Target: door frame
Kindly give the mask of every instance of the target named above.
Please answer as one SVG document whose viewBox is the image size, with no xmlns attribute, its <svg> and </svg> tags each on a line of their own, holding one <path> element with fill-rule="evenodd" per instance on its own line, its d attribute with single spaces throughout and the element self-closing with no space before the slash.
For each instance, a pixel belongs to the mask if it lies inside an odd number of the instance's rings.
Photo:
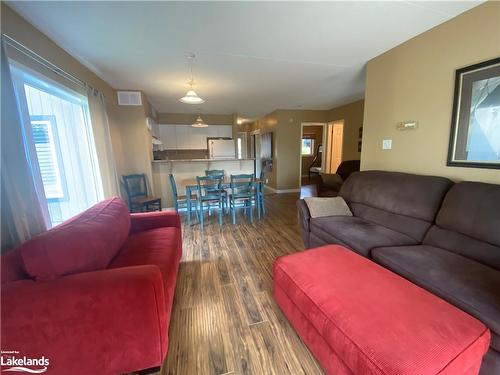
<svg viewBox="0 0 500 375">
<path fill-rule="evenodd" d="M 262 166 L 261 164 L 260 151 L 260 137 L 261 133 L 260 129 L 257 129 L 250 132 L 250 142 L 252 143 L 251 148 L 253 147 L 254 151 L 254 173 L 256 177 L 259 177 Z M 257 137 L 259 137 L 259 140 L 257 140 Z"/>
<path fill-rule="evenodd" d="M 327 133 L 327 128 L 328 123 L 314 122 L 305 122 L 301 123 L 299 139 L 298 141 L 299 145 L 299 164 L 298 168 L 299 172 L 298 176 L 299 186 L 302 186 L 302 155 L 301 153 L 302 139 L 304 127 L 311 126 L 322 126 L 323 130 L 322 132 L 323 134 L 322 139 L 323 139 L 322 143 L 323 147 L 321 165 L 321 172 L 324 172 L 325 160 L 325 141 Z"/>
<path fill-rule="evenodd" d="M 345 129 L 345 119 L 339 119 L 337 120 L 331 121 L 327 123 L 326 132 L 327 142 L 331 141 L 330 135 L 328 133 L 329 129 L 335 125 L 341 123 L 342 125 L 342 135 L 341 144 L 342 148 L 341 153 L 341 163 L 344 158 L 344 151 Z M 330 167 L 331 157 L 331 147 L 327 147 L 326 150 L 324 157 L 325 157 L 325 167 L 328 166 L 330 170 L 329 173 L 335 173 L 335 171 L 332 171 Z M 328 155 L 330 158 L 330 160 L 326 159 Z"/>
</svg>

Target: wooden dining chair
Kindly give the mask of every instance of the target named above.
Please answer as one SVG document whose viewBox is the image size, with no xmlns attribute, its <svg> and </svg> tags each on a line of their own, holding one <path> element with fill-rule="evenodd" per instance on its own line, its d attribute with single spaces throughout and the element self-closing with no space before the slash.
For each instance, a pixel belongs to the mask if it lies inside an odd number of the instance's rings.
<svg viewBox="0 0 500 375">
<path fill-rule="evenodd" d="M 225 177 L 225 171 L 222 169 L 214 169 L 212 170 L 205 170 L 205 175 L 208 176 L 217 176 L 222 177 L 223 181 Z M 228 194 L 226 190 L 224 189 L 222 190 L 223 198 L 223 209 L 227 209 L 228 203 Z"/>
<path fill-rule="evenodd" d="M 224 199 L 223 190 L 223 177 L 215 175 L 216 176 L 196 176 L 197 183 L 199 218 L 202 231 L 204 227 L 204 215 L 203 211 L 206 204 L 209 211 L 211 207 L 217 206 L 218 210 L 218 217 L 219 225 L 222 226 L 222 214 L 224 206 L 223 203 Z"/>
<path fill-rule="evenodd" d="M 197 194 L 191 194 L 190 198 L 185 195 L 178 195 L 176 183 L 173 174 L 169 174 L 168 177 L 171 188 L 173 201 L 176 212 L 178 213 L 180 208 L 186 208 L 186 209 L 194 207 L 198 216 L 198 203 Z M 188 200 L 190 200 L 191 205 L 188 205 Z M 191 215 L 192 213 L 191 211 L 186 214 Z"/>
<path fill-rule="evenodd" d="M 148 186 L 145 174 L 131 174 L 122 176 L 123 183 L 127 196 L 129 208 L 130 212 L 142 211 L 161 211 L 161 197 L 149 195 L 148 192 Z"/>
<path fill-rule="evenodd" d="M 233 224 L 236 224 L 236 209 L 241 208 L 245 210 L 250 222 L 253 222 L 253 202 L 256 201 L 256 187 L 253 174 L 239 174 L 230 176 L 230 186 L 231 192 L 229 196 L 229 205 L 232 217 Z"/>
</svg>

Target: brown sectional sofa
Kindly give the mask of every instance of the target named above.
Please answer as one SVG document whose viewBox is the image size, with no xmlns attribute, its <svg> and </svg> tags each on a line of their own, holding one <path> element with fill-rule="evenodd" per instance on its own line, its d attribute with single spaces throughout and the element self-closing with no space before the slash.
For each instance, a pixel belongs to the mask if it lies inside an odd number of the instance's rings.
<svg viewBox="0 0 500 375">
<path fill-rule="evenodd" d="M 483 362 L 481 374 L 500 374 L 500 185 L 470 182 L 455 183 L 442 177 L 423 176 L 392 172 L 374 171 L 355 172 L 344 184 L 339 194 L 345 199 L 353 213 L 352 217 L 337 216 L 317 218 L 310 218 L 307 206 L 303 200 L 298 201 L 301 231 L 306 247 L 310 248 L 329 243 L 341 244 L 399 274 L 453 304 L 484 322 L 491 330 L 492 337 L 489 351 Z"/>
</svg>

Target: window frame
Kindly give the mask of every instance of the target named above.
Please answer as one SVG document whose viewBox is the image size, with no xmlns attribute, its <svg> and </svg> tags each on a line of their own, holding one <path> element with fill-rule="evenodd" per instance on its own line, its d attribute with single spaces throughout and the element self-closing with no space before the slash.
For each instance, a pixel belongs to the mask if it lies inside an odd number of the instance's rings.
<svg viewBox="0 0 500 375">
<path fill-rule="evenodd" d="M 314 156 L 314 144 L 315 139 L 312 137 L 303 136 L 301 140 L 301 156 Z M 304 143 L 305 140 L 309 140 L 311 142 L 310 149 L 310 153 L 303 153 Z"/>
</svg>

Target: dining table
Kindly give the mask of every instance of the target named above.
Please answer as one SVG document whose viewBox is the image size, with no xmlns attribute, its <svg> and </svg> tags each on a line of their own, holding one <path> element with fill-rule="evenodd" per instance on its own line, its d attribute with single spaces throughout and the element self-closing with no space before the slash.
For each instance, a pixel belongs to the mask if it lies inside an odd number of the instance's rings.
<svg viewBox="0 0 500 375">
<path fill-rule="evenodd" d="M 254 178 L 251 183 L 255 188 L 256 197 L 257 216 L 260 220 L 261 217 L 261 206 L 259 202 L 264 181 L 258 178 Z M 185 186 L 186 194 L 187 197 L 191 197 L 193 193 L 197 191 L 198 187 L 196 178 L 188 178 L 181 181 L 182 186 Z M 221 187 L 224 191 L 231 188 L 231 180 L 230 176 L 224 176 Z M 187 199 L 187 206 L 188 216 L 187 220 L 189 225 L 191 225 L 192 204 L 190 199 Z"/>
</svg>

